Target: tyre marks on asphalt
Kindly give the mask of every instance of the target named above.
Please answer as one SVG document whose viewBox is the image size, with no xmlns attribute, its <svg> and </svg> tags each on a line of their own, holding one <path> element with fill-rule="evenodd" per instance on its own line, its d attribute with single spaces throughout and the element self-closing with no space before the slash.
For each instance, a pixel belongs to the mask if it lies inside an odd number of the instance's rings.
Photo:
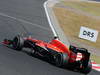
<svg viewBox="0 0 100 75">
<path fill-rule="evenodd" d="M 3 13 L 0 13 L 1 16 L 7 17 L 18 21 L 32 25 L 36 27 L 38 27 L 47 31 L 49 31 L 49 28 L 44 27 L 40 25 L 36 24 L 33 23 L 22 19 L 11 16 L 8 15 Z"/>
</svg>

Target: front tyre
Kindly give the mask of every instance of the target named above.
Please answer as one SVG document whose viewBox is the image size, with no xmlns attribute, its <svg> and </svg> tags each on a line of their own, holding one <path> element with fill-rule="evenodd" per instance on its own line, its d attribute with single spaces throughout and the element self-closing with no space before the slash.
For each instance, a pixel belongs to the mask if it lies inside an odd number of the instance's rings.
<svg viewBox="0 0 100 75">
<path fill-rule="evenodd" d="M 16 50 L 21 51 L 23 47 L 24 43 L 24 39 L 19 35 L 17 36 L 13 39 L 13 48 Z"/>
</svg>

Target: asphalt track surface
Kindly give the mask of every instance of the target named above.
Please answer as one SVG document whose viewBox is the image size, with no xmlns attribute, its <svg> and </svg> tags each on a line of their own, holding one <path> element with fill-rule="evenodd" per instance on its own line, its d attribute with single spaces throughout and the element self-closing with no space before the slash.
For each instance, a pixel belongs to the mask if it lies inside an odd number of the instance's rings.
<svg viewBox="0 0 100 75">
<path fill-rule="evenodd" d="M 11 38 L 18 34 L 32 35 L 33 37 L 41 40 L 48 41 L 53 38 L 53 34 L 49 26 L 46 16 L 43 6 L 43 2 L 44 4 L 45 0 L 0 0 L 0 41 L 7 37 L 7 38 Z M 64 69 L 60 68 L 57 67 L 46 62 L 35 57 L 33 57 L 24 52 L 21 52 L 10 49 L 6 47 L 1 44 L 0 45 L 0 75 L 81 75 L 83 74 L 79 73 Z M 89 75 L 100 75 L 100 73 L 93 70 Z"/>
</svg>

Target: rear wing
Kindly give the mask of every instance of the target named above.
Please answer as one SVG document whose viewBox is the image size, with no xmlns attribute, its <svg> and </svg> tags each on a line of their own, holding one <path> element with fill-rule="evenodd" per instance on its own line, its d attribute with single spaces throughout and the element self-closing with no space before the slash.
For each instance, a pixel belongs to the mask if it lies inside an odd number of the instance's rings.
<svg viewBox="0 0 100 75">
<path fill-rule="evenodd" d="M 88 50 L 84 48 L 79 48 L 71 45 L 70 48 L 71 51 L 75 53 L 75 54 L 80 53 L 82 54 L 82 58 L 79 60 L 81 63 L 83 67 L 87 67 L 88 63 L 90 59 L 90 52 L 88 52 Z"/>
</svg>

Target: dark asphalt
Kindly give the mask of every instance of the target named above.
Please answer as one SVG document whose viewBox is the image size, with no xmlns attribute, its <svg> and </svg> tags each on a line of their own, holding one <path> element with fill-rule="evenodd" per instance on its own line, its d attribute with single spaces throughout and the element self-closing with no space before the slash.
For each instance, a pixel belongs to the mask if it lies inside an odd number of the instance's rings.
<svg viewBox="0 0 100 75">
<path fill-rule="evenodd" d="M 33 37 L 41 40 L 48 41 L 51 39 L 52 39 L 53 35 L 46 18 L 45 12 L 43 6 L 43 4 L 45 0 L 0 0 L 0 41 L 1 41 L 5 38 L 11 38 L 18 34 L 29 34 L 33 36 Z M 82 74 L 75 72 L 64 69 L 59 68 L 52 65 L 46 62 L 34 57 L 30 56 L 27 54 L 23 52 L 19 52 L 8 48 L 0 44 L 0 75 L 82 75 Z M 93 70 L 89 75 L 100 75 L 100 73 Z"/>
</svg>

